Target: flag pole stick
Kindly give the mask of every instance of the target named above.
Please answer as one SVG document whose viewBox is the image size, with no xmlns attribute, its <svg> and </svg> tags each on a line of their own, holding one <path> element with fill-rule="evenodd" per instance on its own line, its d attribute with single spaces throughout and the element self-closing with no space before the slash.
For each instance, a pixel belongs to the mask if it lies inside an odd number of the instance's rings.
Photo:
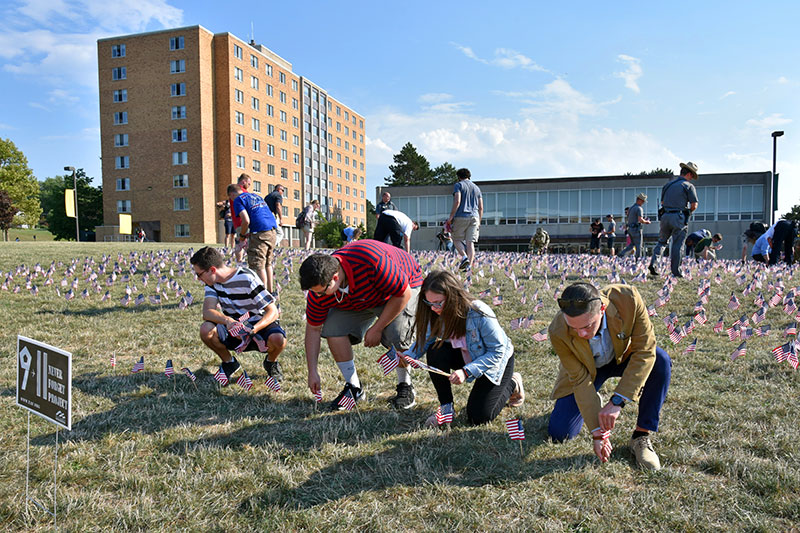
<svg viewBox="0 0 800 533">
<path fill-rule="evenodd" d="M 520 456 L 522 457 L 524 456 L 523 449 L 522 440 L 519 440 Z"/>
</svg>

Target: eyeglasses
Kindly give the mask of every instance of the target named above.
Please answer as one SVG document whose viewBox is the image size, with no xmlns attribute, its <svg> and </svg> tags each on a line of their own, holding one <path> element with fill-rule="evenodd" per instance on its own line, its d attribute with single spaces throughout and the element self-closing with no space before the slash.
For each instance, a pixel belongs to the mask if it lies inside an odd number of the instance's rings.
<svg viewBox="0 0 800 533">
<path fill-rule="evenodd" d="M 558 298 L 557 302 L 560 309 L 563 310 L 573 308 L 579 309 L 583 308 L 587 308 L 590 303 L 601 299 L 598 297 L 594 297 L 589 299 L 572 299 Z"/>
<path fill-rule="evenodd" d="M 423 300 L 422 298 L 423 303 L 432 308 L 442 308 L 445 302 L 445 300 L 444 300 L 437 302 L 431 302 L 423 298 Z"/>
<path fill-rule="evenodd" d="M 203 275 L 210 271 L 208 270 L 204 270 L 200 272 L 199 273 L 195 271 L 194 273 L 196 278 L 199 279 L 203 276 L 201 275 Z"/>
<path fill-rule="evenodd" d="M 322 297 L 326 296 L 327 291 L 333 283 L 333 279 L 330 280 L 326 285 L 322 291 L 310 291 L 318 297 Z"/>
</svg>

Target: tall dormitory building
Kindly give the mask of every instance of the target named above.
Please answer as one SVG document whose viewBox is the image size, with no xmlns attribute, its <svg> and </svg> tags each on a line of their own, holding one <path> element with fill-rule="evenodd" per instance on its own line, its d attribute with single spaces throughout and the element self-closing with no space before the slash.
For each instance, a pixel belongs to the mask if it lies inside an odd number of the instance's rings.
<svg viewBox="0 0 800 533">
<path fill-rule="evenodd" d="M 134 229 L 141 226 L 154 241 L 221 243 L 225 235 L 216 202 L 226 199 L 226 188 L 245 172 L 253 178 L 252 192 L 265 196 L 279 183 L 286 189 L 283 205 L 283 230 L 296 246 L 299 238 L 293 224 L 298 211 L 314 199 L 320 200 L 322 215 L 340 215 L 345 224 L 366 225 L 365 134 L 364 118 L 308 79 L 293 72 L 291 63 L 254 41 L 246 42 L 229 33 L 212 33 L 200 25 L 98 40 L 98 63 L 104 214 L 104 226 L 97 228 L 97 240 L 119 239 L 118 213 L 131 213 Z"/>
</svg>

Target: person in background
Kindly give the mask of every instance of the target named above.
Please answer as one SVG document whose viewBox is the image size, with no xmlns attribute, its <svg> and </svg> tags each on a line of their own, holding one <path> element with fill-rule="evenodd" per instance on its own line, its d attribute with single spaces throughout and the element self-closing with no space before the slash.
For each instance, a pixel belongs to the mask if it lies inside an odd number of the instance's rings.
<svg viewBox="0 0 800 533">
<path fill-rule="evenodd" d="M 609 251 L 609 255 L 613 257 L 617 254 L 614 247 L 616 227 L 616 223 L 612 214 L 608 214 L 606 218 L 607 222 L 607 227 L 603 233 L 607 240 L 607 246 Z"/>
<path fill-rule="evenodd" d="M 320 204 L 319 200 L 315 199 L 310 204 L 305 207 L 305 213 L 303 221 L 304 243 L 304 250 L 310 250 L 312 239 L 314 234 L 314 230 L 318 223 L 317 212 L 320 208 Z"/>
<path fill-rule="evenodd" d="M 437 251 L 447 251 L 452 253 L 454 250 L 454 246 L 451 234 L 450 229 L 445 223 L 440 231 L 435 235 L 438 240 L 438 244 Z"/>
<path fill-rule="evenodd" d="M 549 233 L 539 226 L 529 242 L 529 252 L 536 254 L 545 254 L 546 256 L 550 240 Z"/>
<path fill-rule="evenodd" d="M 362 235 L 362 231 L 360 227 L 346 226 L 342 231 L 342 239 L 344 244 L 348 244 L 359 239 Z"/>
<path fill-rule="evenodd" d="M 723 245 L 719 244 L 722 240 L 722 236 L 719 232 L 710 237 L 705 237 L 696 244 L 693 250 L 694 257 L 707 260 L 712 259 L 716 259 L 716 251 L 720 249 Z"/>
<path fill-rule="evenodd" d="M 765 234 L 769 240 L 771 252 L 768 263 L 770 265 L 775 265 L 781 258 L 781 254 L 783 251 L 783 261 L 788 265 L 792 265 L 793 261 L 793 255 L 794 243 L 797 233 L 796 221 L 782 219 L 775 223 L 767 230 Z"/>
<path fill-rule="evenodd" d="M 695 187 L 691 182 L 698 180 L 698 166 L 692 162 L 680 163 L 681 170 L 680 175 L 663 186 L 661 193 L 661 208 L 659 220 L 659 238 L 650 260 L 649 271 L 652 276 L 659 276 L 656 266 L 667 243 L 671 238 L 670 259 L 671 274 L 677 278 L 682 278 L 680 267 L 682 256 L 682 250 L 686 237 L 689 219 L 698 206 L 699 201 Z"/>
<path fill-rule="evenodd" d="M 471 174 L 469 170 L 461 167 L 456 173 L 458 180 L 453 189 L 453 203 L 447 222 L 452 228 L 452 235 L 457 249 L 462 258 L 458 268 L 465 271 L 471 268 L 474 260 L 475 246 L 479 239 L 480 225 L 483 213 L 483 201 L 480 188 L 471 181 Z"/>
<path fill-rule="evenodd" d="M 638 193 L 635 204 L 627 209 L 626 228 L 631 242 L 621 252 L 619 257 L 624 257 L 631 251 L 635 249 L 635 256 L 638 260 L 643 254 L 643 234 L 642 225 L 648 225 L 652 222 L 644 217 L 644 213 L 642 207 L 647 200 L 647 195 L 643 193 Z"/>
<path fill-rule="evenodd" d="M 232 254 L 235 243 L 235 232 L 231 210 L 231 202 L 228 200 L 224 200 L 216 203 L 216 205 L 220 210 L 220 218 L 224 221 L 225 235 L 225 239 L 223 244 Z"/>
<path fill-rule="evenodd" d="M 279 184 L 273 188 L 275 189 L 263 198 L 273 215 L 276 221 L 276 247 L 280 247 L 284 237 L 282 226 L 282 205 L 285 189 L 283 185 Z"/>
<path fill-rule="evenodd" d="M 385 242 L 388 237 L 393 246 L 404 249 L 406 252 L 410 252 L 410 240 L 412 232 L 419 228 L 418 222 L 413 221 L 406 215 L 400 211 L 392 210 L 384 210 L 379 216 L 373 237 L 376 241 Z"/>
<path fill-rule="evenodd" d="M 376 220 L 384 210 L 398 210 L 396 206 L 391 201 L 391 194 L 388 192 L 382 192 L 382 201 L 376 205 L 375 212 Z"/>
<path fill-rule="evenodd" d="M 506 405 L 520 407 L 525 399 L 522 376 L 514 370 L 514 348 L 491 308 L 483 302 L 472 297 L 463 287 L 461 281 L 448 271 L 434 271 L 425 278 L 416 310 L 416 341 L 406 352 L 415 360 L 426 354 L 427 364 L 450 373 L 446 376 L 429 372 L 440 406 L 439 413 L 455 415 L 452 386 L 472 382 L 473 386 L 466 404 L 466 419 L 472 425 L 487 423 L 495 419 Z M 435 413 L 425 423 L 430 426 L 440 425 Z"/>
<path fill-rule="evenodd" d="M 233 210 L 241 219 L 241 225 L 239 231 L 240 239 L 248 241 L 247 258 L 248 265 L 261 279 L 268 291 L 274 294 L 274 278 L 273 271 L 274 251 L 276 244 L 276 222 L 265 201 L 257 194 L 240 191 L 236 195 L 238 187 L 231 185 L 228 192 L 234 197 Z"/>
<path fill-rule="evenodd" d="M 590 226 L 590 237 L 589 254 L 598 254 L 600 250 L 600 238 L 604 231 L 604 227 L 599 218 L 594 218 Z"/>
<path fill-rule="evenodd" d="M 694 253 L 694 249 L 700 241 L 706 237 L 710 237 L 712 236 L 711 232 L 707 229 L 702 229 L 691 233 L 686 237 L 685 244 L 685 256 L 688 257 L 692 256 Z"/>
<path fill-rule="evenodd" d="M 743 236 L 744 238 L 741 261 L 744 263 L 748 255 L 748 243 L 751 247 L 750 256 L 754 261 L 767 263 L 769 259 L 770 247 L 768 239 L 765 232 L 761 232 L 752 227 L 745 231 Z"/>
</svg>

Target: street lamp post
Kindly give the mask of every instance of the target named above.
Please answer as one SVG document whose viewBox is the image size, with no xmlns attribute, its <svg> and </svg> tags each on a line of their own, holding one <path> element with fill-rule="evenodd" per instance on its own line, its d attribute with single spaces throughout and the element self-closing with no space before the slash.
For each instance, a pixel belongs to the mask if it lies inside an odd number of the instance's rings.
<svg viewBox="0 0 800 533">
<path fill-rule="evenodd" d="M 770 196 L 769 200 L 770 212 L 769 216 L 770 226 L 774 223 L 774 212 L 776 207 L 773 203 L 775 192 L 772 188 L 777 186 L 776 173 L 776 160 L 777 142 L 777 138 L 784 135 L 784 131 L 773 131 L 771 135 L 773 139 L 773 162 L 772 179 L 770 185 Z"/>
<path fill-rule="evenodd" d="M 76 171 L 74 167 L 70 166 L 67 166 L 63 168 L 66 171 L 71 171 L 72 173 L 74 188 L 75 217 L 76 221 L 76 238 L 77 242 L 80 242 L 79 217 L 78 219 L 78 199 L 77 186 Z"/>
</svg>

